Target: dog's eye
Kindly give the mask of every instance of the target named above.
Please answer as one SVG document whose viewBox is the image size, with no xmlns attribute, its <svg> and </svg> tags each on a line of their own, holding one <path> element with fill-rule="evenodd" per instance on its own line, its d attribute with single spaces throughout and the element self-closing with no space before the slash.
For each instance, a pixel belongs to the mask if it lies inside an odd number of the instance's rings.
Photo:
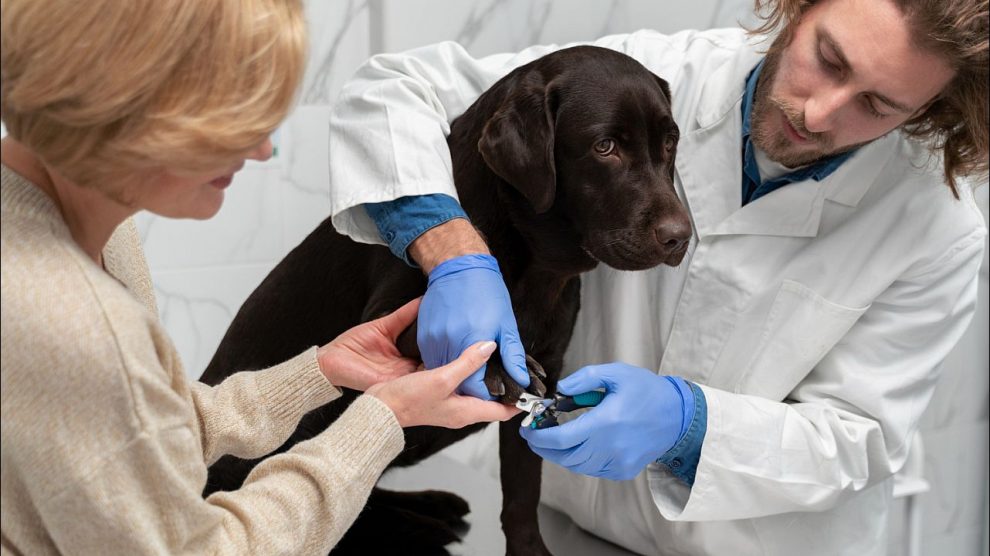
<svg viewBox="0 0 990 556">
<path fill-rule="evenodd" d="M 602 156 L 606 156 L 612 154 L 615 148 L 615 141 L 611 139 L 604 139 L 599 141 L 594 144 L 594 149 L 596 153 Z"/>
<path fill-rule="evenodd" d="M 664 150 L 668 153 L 671 152 L 677 143 L 677 137 L 669 136 L 665 138 L 663 146 Z"/>
</svg>

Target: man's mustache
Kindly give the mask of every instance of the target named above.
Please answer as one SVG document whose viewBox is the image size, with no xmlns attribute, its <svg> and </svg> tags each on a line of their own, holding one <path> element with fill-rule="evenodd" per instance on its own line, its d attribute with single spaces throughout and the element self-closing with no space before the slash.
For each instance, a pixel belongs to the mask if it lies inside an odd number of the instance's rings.
<svg viewBox="0 0 990 556">
<path fill-rule="evenodd" d="M 820 146 L 824 150 L 829 150 L 831 147 L 831 142 L 824 133 L 816 133 L 808 131 L 805 126 L 803 113 L 785 101 L 771 96 L 768 98 L 771 103 L 783 112 L 790 125 L 804 137 Z"/>
</svg>

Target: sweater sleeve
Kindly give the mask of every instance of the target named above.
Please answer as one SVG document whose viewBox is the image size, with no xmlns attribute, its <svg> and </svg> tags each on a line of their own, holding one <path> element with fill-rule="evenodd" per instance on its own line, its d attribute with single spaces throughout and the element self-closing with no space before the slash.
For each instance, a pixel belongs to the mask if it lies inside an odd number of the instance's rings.
<svg viewBox="0 0 990 556">
<path fill-rule="evenodd" d="M 256 467 L 239 490 L 216 493 L 204 500 L 200 493 L 206 477 L 206 465 L 193 456 L 199 445 L 194 428 L 182 426 L 151 431 L 138 437 L 108 457 L 86 477 L 68 483 L 59 495 L 37 501 L 49 535 L 60 551 L 85 554 L 327 554 L 357 517 L 379 475 L 403 447 L 402 431 L 389 408 L 375 398 L 362 395 L 329 429 L 287 452 L 268 459 Z"/>
<path fill-rule="evenodd" d="M 214 388 L 196 381 L 190 388 L 200 430 L 204 461 L 208 466 L 224 455 L 228 454 L 247 459 L 260 457 L 276 449 L 289 437 L 305 414 L 339 397 L 342 393 L 328 381 L 320 371 L 316 356 L 316 348 L 312 347 L 289 361 L 262 371 L 235 373 Z"/>
</svg>

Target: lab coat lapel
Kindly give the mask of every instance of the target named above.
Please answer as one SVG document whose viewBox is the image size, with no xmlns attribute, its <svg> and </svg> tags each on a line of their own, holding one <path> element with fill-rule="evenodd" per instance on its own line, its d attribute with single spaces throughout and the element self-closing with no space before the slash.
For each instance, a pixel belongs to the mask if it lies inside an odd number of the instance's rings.
<svg viewBox="0 0 990 556">
<path fill-rule="evenodd" d="M 812 179 L 787 185 L 740 208 L 719 224 L 711 234 L 716 235 L 756 235 L 806 237 L 813 237 L 817 235 L 824 201 L 821 184 Z"/>
<path fill-rule="evenodd" d="M 724 220 L 739 209 L 741 202 L 741 123 L 740 104 L 744 91 L 746 74 L 759 62 L 760 55 L 753 48 L 744 48 L 732 59 L 715 70 L 702 87 L 690 131 L 684 133 L 679 143 L 675 165 L 682 189 L 699 238 L 711 235 Z"/>
<path fill-rule="evenodd" d="M 875 161 L 885 159 L 894 143 L 887 136 L 861 148 L 830 175 L 820 182 L 811 179 L 786 185 L 750 203 L 736 211 L 718 225 L 712 233 L 716 235 L 728 235 L 739 234 L 802 237 L 815 237 L 818 233 L 825 201 L 831 201 L 854 208 L 866 193 L 883 167 Z"/>
<path fill-rule="evenodd" d="M 741 203 L 740 118 L 728 114 L 723 122 L 718 125 L 686 134 L 679 143 L 676 167 L 684 194 L 698 237 L 703 238 L 714 233 L 722 222 L 738 210 Z"/>
</svg>

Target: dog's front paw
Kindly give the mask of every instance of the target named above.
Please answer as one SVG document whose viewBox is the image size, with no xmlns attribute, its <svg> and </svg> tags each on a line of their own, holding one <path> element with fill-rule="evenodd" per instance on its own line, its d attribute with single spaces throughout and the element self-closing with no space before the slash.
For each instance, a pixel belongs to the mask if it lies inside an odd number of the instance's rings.
<svg viewBox="0 0 990 556">
<path fill-rule="evenodd" d="M 540 363 L 527 354 L 526 362 L 530 380 L 530 385 L 525 390 L 511 378 L 505 370 L 500 361 L 489 361 L 485 378 L 485 382 L 490 394 L 499 401 L 508 405 L 514 405 L 524 391 L 540 397 L 545 396 L 547 389 L 544 382 L 547 376 L 546 372 Z"/>
</svg>

